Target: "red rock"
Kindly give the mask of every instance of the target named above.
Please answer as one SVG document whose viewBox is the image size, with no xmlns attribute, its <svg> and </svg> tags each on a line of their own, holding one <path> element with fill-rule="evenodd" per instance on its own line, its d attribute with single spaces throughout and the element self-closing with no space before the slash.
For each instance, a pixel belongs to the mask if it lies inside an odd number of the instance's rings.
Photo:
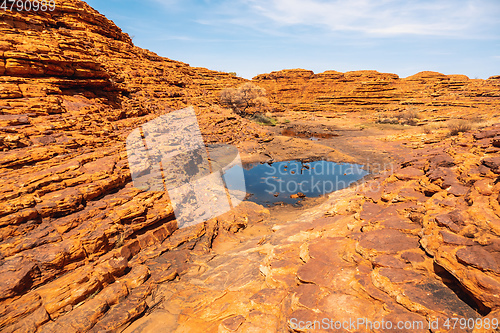
<svg viewBox="0 0 500 333">
<path fill-rule="evenodd" d="M 452 231 L 456 233 L 457 233 L 461 230 L 460 226 L 459 226 L 454 222 L 452 220 L 448 214 L 444 214 L 442 215 L 436 216 L 435 219 L 438 225 L 440 226 L 449 228 Z"/>
<path fill-rule="evenodd" d="M 415 303 L 420 304 L 430 310 L 449 316 L 457 315 L 466 318 L 476 318 L 481 316 L 468 305 L 461 301 L 454 292 L 441 282 L 437 281 L 425 280 L 416 284 L 409 283 L 402 285 L 402 288 L 406 297 L 408 297 L 409 301 Z"/>
<path fill-rule="evenodd" d="M 67 332 L 84 332 L 89 331 L 103 314 L 104 314 L 108 307 L 105 301 L 97 299 L 90 299 L 81 306 L 70 312 L 71 315 L 66 315 L 59 318 L 55 321 L 53 321 L 43 326 L 40 332 L 58 332 L 62 331 Z"/>
<path fill-rule="evenodd" d="M 469 192 L 470 188 L 466 186 L 464 186 L 460 184 L 454 184 L 448 189 L 448 193 L 452 194 L 458 197 L 459 196 L 464 196 Z"/>
<path fill-rule="evenodd" d="M 384 229 L 380 230 L 376 230 L 364 233 L 360 236 L 359 243 L 360 246 L 368 250 L 373 250 L 384 253 L 393 254 L 403 250 L 407 250 L 419 247 L 418 241 L 416 237 L 406 235 L 399 231 L 392 229 Z"/>
<path fill-rule="evenodd" d="M 454 159 L 447 154 L 445 153 L 443 154 L 437 155 L 430 158 L 429 161 L 433 168 L 438 167 L 451 167 L 455 165 Z"/>
<path fill-rule="evenodd" d="M 350 188 L 335 205 L 335 218 L 313 218 L 311 222 L 290 221 L 290 226 L 263 237 L 270 211 L 246 201 L 231 212 L 203 224 L 178 230 L 169 198 L 161 193 L 145 193 L 132 188 L 124 141 L 131 130 L 171 110 L 194 104 L 206 143 L 248 144 L 265 155 L 268 149 L 278 152 L 274 159 L 296 157 L 311 148 L 316 156 L 347 160 L 347 156 L 328 147 L 279 136 L 271 137 L 266 129 L 217 106 L 220 90 L 242 84 L 244 79 L 166 59 L 132 45 L 131 39 L 110 21 L 79 0 L 63 0 L 52 14 L 2 11 L 0 47 L 0 171 L 2 178 L 0 189 L 0 331 L 53 332 L 147 330 L 275 332 L 286 332 L 289 315 L 306 318 L 361 316 L 371 319 L 393 318 L 428 319 L 446 315 L 478 316 L 437 277 L 431 262 L 442 264 L 477 300 L 495 312 L 500 307 L 497 265 L 499 229 L 497 189 L 492 183 L 497 171 L 498 126 L 448 139 L 424 141 L 416 134 L 394 139 L 414 146 L 415 154 L 407 154 L 408 148 L 393 148 L 401 142 L 385 142 L 372 148 L 378 151 L 390 147 L 403 161 L 392 178 L 379 174 L 378 191 L 368 195 Z M 392 74 L 371 71 L 314 73 L 306 70 L 287 70 L 258 76 L 252 81 L 267 88 L 272 107 L 288 116 L 288 111 L 315 112 L 315 117 L 333 118 L 339 125 L 362 113 L 362 122 L 375 122 L 380 110 L 399 114 L 412 103 L 422 116 L 421 122 L 444 121 L 452 113 L 465 119 L 474 114 L 493 115 L 499 104 L 499 90 L 495 80 L 470 80 L 464 76 L 452 76 L 425 71 L 404 79 Z M 232 248 L 213 247 L 230 239 Z M 246 239 L 245 233 L 256 232 L 258 239 Z M 159 289 L 164 289 L 163 301 L 156 297 Z M 359 145 L 374 142 L 360 137 Z M 425 247 L 429 257 L 425 257 L 420 246 Z M 157 283 L 160 288 L 148 298 Z M 145 313 L 149 303 L 152 313 Z M 413 312 L 405 311 L 398 302 Z"/>
<path fill-rule="evenodd" d="M 37 204 L 36 209 L 42 217 L 55 216 L 59 214 L 63 214 L 75 210 L 80 204 L 83 198 L 80 192 L 73 188 L 70 188 L 58 191 L 47 194 L 41 198 L 41 203 Z"/>
<path fill-rule="evenodd" d="M 407 251 L 408 252 L 403 252 L 400 257 L 408 263 L 417 263 L 422 262 L 425 260 L 425 256 L 423 255 L 424 254 Z"/>
<path fill-rule="evenodd" d="M 13 239 L 9 239 L 0 246 L 1 252 L 4 256 L 10 256 L 23 251 L 37 247 L 45 244 L 57 242 L 62 240 L 60 235 L 56 231 L 50 224 L 41 224 L 41 225 L 22 236 L 17 237 Z"/>
<path fill-rule="evenodd" d="M 388 218 L 380 223 L 380 225 L 386 228 L 389 228 L 399 230 L 410 231 L 420 229 L 421 227 L 419 224 L 413 223 L 409 219 L 405 219 L 396 216 Z"/>
<path fill-rule="evenodd" d="M 14 324 L 6 327 L 2 329 L 2 332 L 36 332 L 37 328 L 44 324 L 50 320 L 50 318 L 48 314 L 42 306 L 30 314 Z"/>
<path fill-rule="evenodd" d="M 382 255 L 375 257 L 372 261 L 374 267 L 384 267 L 399 268 L 403 268 L 406 266 L 405 263 L 393 256 L 387 255 Z"/>
<path fill-rule="evenodd" d="M 500 274 L 500 267 L 497 261 L 490 253 L 479 246 L 468 246 L 460 249 L 456 252 L 456 256 L 459 262 L 476 267 L 482 270 L 490 270 Z"/>
<path fill-rule="evenodd" d="M 417 100 L 421 103 L 426 103 L 439 110 L 438 114 L 444 114 L 448 108 L 470 106 L 474 104 L 465 96 L 457 96 L 455 92 L 457 86 L 470 91 L 474 94 L 484 89 L 491 90 L 493 98 L 487 98 L 493 101 L 499 89 L 492 83 L 484 84 L 470 80 L 466 77 L 459 77 L 448 76 L 440 73 L 422 72 L 403 79 L 394 74 L 371 71 L 360 71 L 343 73 L 332 71 L 317 74 L 303 69 L 294 69 L 273 72 L 256 76 L 253 81 L 267 90 L 272 107 L 280 111 L 290 110 L 295 111 L 338 114 L 351 111 L 355 108 L 363 110 L 375 110 L 380 111 L 400 108 L 402 104 L 411 104 Z M 440 92 L 436 96 L 436 91 L 430 88 L 437 84 L 440 88 Z M 461 101 L 457 103 L 457 98 Z M 479 107 L 475 103 L 474 107 Z"/>
<path fill-rule="evenodd" d="M 142 289 L 133 292 L 122 302 L 110 308 L 103 317 L 89 332 L 96 332 L 109 331 L 122 328 L 142 314 L 147 308 L 147 304 L 145 300 L 145 295 Z"/>
<path fill-rule="evenodd" d="M 283 290 L 266 288 L 261 290 L 255 294 L 249 300 L 258 304 L 266 304 L 273 305 L 281 303 L 281 302 L 286 295 L 286 292 Z"/>
<path fill-rule="evenodd" d="M 4 217 L 0 218 L 0 227 L 2 227 L 8 225 L 18 225 L 27 221 L 36 219 L 38 216 L 38 211 L 33 208 L 26 208 Z"/>
<path fill-rule="evenodd" d="M 428 332 L 429 323 L 425 317 L 408 311 L 401 307 L 385 316 L 382 318 L 386 322 L 391 322 L 393 325 L 393 329 L 390 331 L 397 332 L 407 332 L 407 329 L 399 329 L 396 327 L 398 322 L 408 323 L 412 323 L 410 328 L 412 332 Z M 380 331 L 380 332 L 387 331 L 387 323 L 386 325 L 386 329 Z"/>
<path fill-rule="evenodd" d="M 342 321 L 348 318 L 366 318 L 372 318 L 380 313 L 380 309 L 375 302 L 361 297 L 357 297 L 352 295 L 335 292 L 323 298 L 320 302 L 319 309 L 326 314 L 323 318 L 330 318 L 336 321 Z"/>
<path fill-rule="evenodd" d="M 396 268 L 384 267 L 379 270 L 379 274 L 389 279 L 393 283 L 416 283 L 420 282 L 423 278 L 422 274 L 413 271 Z"/>
<path fill-rule="evenodd" d="M 446 231 L 446 230 L 442 230 L 439 232 L 443 239 L 443 242 L 447 244 L 456 245 L 467 245 L 469 246 L 474 245 L 474 242 L 470 239 L 460 236 Z"/>
<path fill-rule="evenodd" d="M 141 285 L 148 279 L 150 275 L 150 271 L 147 265 L 134 265 L 129 273 L 120 278 L 120 282 L 125 284 L 129 290 L 130 290 L 137 287 Z"/>
<path fill-rule="evenodd" d="M 295 330 L 304 330 L 309 329 L 309 330 L 313 329 L 318 330 L 319 328 L 321 318 L 320 314 L 318 314 L 310 310 L 306 309 L 299 309 L 294 311 L 288 316 L 287 321 L 288 325 L 288 329 Z M 315 327 L 315 322 L 316 320 L 319 324 Z"/>
<path fill-rule="evenodd" d="M 124 283 L 120 281 L 116 281 L 103 289 L 97 294 L 96 299 L 105 301 L 108 306 L 112 306 L 119 303 L 122 300 L 128 296 L 129 292 L 127 287 Z"/>
<path fill-rule="evenodd" d="M 71 263 L 85 258 L 85 253 L 80 243 L 69 240 L 65 240 L 55 244 L 46 244 L 22 253 L 31 260 L 35 261 L 40 269 L 42 274 L 42 279 L 50 279 L 65 269 L 63 268 Z"/>
<path fill-rule="evenodd" d="M 500 136 L 499 138 L 497 133 L 497 137 L 493 138 L 491 141 L 492 146 L 498 148 L 500 148 Z"/>
<path fill-rule="evenodd" d="M 398 179 L 403 180 L 409 180 L 416 179 L 423 175 L 423 171 L 414 167 L 409 167 L 398 170 L 395 170 L 394 174 Z"/>
<path fill-rule="evenodd" d="M 466 274 L 460 276 L 461 282 L 465 284 L 467 288 L 474 296 L 477 299 L 486 307 L 495 309 L 499 307 L 500 303 L 500 297 L 498 296 L 500 291 L 500 284 L 497 278 L 486 274 L 478 270 L 471 271 L 467 271 Z"/>
<path fill-rule="evenodd" d="M 297 289 L 296 295 L 300 304 L 306 308 L 313 310 L 318 308 L 319 301 L 321 298 L 322 294 L 321 290 L 319 286 L 315 284 L 300 284 Z"/>
<path fill-rule="evenodd" d="M 39 269 L 35 262 L 28 260 L 21 256 L 17 256 L 9 259 L 4 260 L 0 268 L 0 299 L 3 299 L 18 295 L 30 289 L 33 284 L 40 273 Z"/>
<path fill-rule="evenodd" d="M 221 324 L 223 327 L 231 331 L 237 331 L 240 326 L 244 323 L 245 319 L 243 316 L 240 315 L 225 319 Z"/>
<path fill-rule="evenodd" d="M 496 156 L 492 157 L 487 157 L 482 160 L 482 163 L 489 168 L 493 170 L 492 171 L 496 173 L 500 172 L 500 156 Z"/>
<path fill-rule="evenodd" d="M 0 309 L 0 327 L 5 327 L 22 321 L 22 319 L 34 312 L 41 306 L 41 299 L 39 295 L 33 292 L 30 292 L 25 294 L 19 298 L 15 300 L 10 303 L 5 304 L 5 302 L 1 304 Z"/>
<path fill-rule="evenodd" d="M 383 211 L 384 207 L 385 206 L 379 205 L 378 205 L 369 201 L 368 201 L 363 204 L 363 209 L 360 214 L 360 218 L 366 220 L 370 220 L 371 218 L 379 216 L 379 214 Z"/>
<path fill-rule="evenodd" d="M 473 135 L 476 140 L 479 140 L 487 138 L 492 138 L 500 134 L 500 131 L 497 129 L 491 129 L 489 130 L 482 130 L 477 132 Z"/>
</svg>

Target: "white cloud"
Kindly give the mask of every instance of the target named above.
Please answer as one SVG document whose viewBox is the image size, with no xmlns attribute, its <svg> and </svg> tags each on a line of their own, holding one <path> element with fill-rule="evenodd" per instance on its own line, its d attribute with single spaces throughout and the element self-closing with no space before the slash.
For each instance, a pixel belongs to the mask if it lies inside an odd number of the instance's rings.
<svg viewBox="0 0 500 333">
<path fill-rule="evenodd" d="M 409 35 L 427 35 L 473 37 L 480 34 L 484 27 L 488 25 L 498 25 L 497 21 L 500 13 L 500 2 L 496 0 L 436 0 L 432 1 L 396 0 L 332 0 L 328 1 L 322 0 L 239 0 L 245 4 L 251 13 L 281 27 L 302 25 L 309 26 L 321 26 L 331 31 L 350 31 L 382 36 Z M 247 21 L 251 14 L 246 12 L 244 17 Z"/>
<path fill-rule="evenodd" d="M 248 28 L 265 34 L 277 36 L 293 35 L 288 28 L 292 27 L 315 28 L 318 34 L 344 32 L 350 32 L 369 36 L 388 37 L 411 35 L 438 36 L 465 38 L 498 39 L 500 28 L 500 0 L 494 0 L 217 0 L 146 0 L 157 4 L 169 12 L 180 12 L 191 17 L 192 21 L 201 24 L 222 27 L 238 26 Z"/>
</svg>

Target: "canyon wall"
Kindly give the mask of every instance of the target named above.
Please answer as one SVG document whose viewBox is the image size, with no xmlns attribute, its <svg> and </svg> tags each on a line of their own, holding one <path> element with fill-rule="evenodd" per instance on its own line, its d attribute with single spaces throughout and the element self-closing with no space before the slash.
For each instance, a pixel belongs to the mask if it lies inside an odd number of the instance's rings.
<svg viewBox="0 0 500 333">
<path fill-rule="evenodd" d="M 140 125 L 169 111 L 194 104 L 205 142 L 237 142 L 258 137 L 261 130 L 256 126 L 218 107 L 218 92 L 225 87 L 234 86 L 246 81 L 229 74 L 193 67 L 181 62 L 171 60 L 134 46 L 130 38 L 114 24 L 81 0 L 57 1 L 54 12 L 22 12 L 0 11 L 0 298 L 0 331 L 32 330 L 50 319 L 54 319 L 124 275 L 132 282 L 119 284 L 118 294 L 124 296 L 140 285 L 150 274 L 145 266 L 133 266 L 127 262 L 142 250 L 164 241 L 177 227 L 168 197 L 163 193 L 139 191 L 132 186 L 125 145 L 126 136 Z M 175 247 L 191 237 L 201 237 L 204 232 L 203 226 L 193 234 L 181 234 L 168 246 Z M 128 305 L 132 310 L 142 306 L 144 299 L 140 297 Z M 108 300 L 98 305 L 113 303 Z"/>
<path fill-rule="evenodd" d="M 269 211 L 246 201 L 236 211 L 189 228 L 178 229 L 168 196 L 161 192 L 142 192 L 132 186 L 125 145 L 126 136 L 137 127 L 169 111 L 194 105 L 205 141 L 235 143 L 270 140 L 263 128 L 218 106 L 218 94 L 224 88 L 237 86 L 248 80 L 164 58 L 134 46 L 129 36 L 81 0 L 57 0 L 55 12 L 20 13 L 0 10 L 0 331 L 5 332 L 53 332 L 120 331 L 140 316 L 146 318 L 156 310 L 175 309 L 178 318 L 167 324 L 168 313 L 156 321 L 157 327 L 214 331 L 259 330 L 258 321 L 269 323 L 259 331 L 286 331 L 289 317 L 312 318 L 320 313 L 342 318 L 341 310 L 375 318 L 387 316 L 427 319 L 453 315 L 448 304 L 431 304 L 442 295 L 452 300 L 461 314 L 499 316 L 499 220 L 498 215 L 499 127 L 448 139 L 435 146 L 427 146 L 398 166 L 395 174 L 376 180 L 379 192 L 363 193 L 346 192 L 318 218 L 303 224 L 300 220 L 252 243 L 242 243 L 232 254 L 216 257 L 210 249 L 223 233 L 230 234 L 267 219 Z M 279 111 L 307 111 L 335 117 L 348 112 L 362 111 L 375 118 L 379 112 L 400 112 L 414 106 L 433 121 L 477 115 L 487 118 L 498 114 L 500 84 L 497 76 L 484 81 L 426 72 L 404 79 L 372 71 L 315 73 L 303 70 L 288 70 L 257 76 L 253 81 L 267 89 L 272 105 Z M 425 288 L 442 293 L 427 299 Z"/>
<path fill-rule="evenodd" d="M 373 120 L 385 113 L 404 112 L 411 108 L 421 112 L 421 117 L 431 121 L 438 121 L 466 117 L 473 115 L 487 119 L 493 115 L 497 115 L 497 110 L 500 105 L 500 76 L 492 76 L 488 80 L 470 79 L 464 75 L 446 75 L 435 72 L 421 72 L 406 78 L 399 78 L 397 74 L 383 73 L 368 70 L 347 72 L 328 71 L 316 74 L 309 70 L 294 69 L 273 72 L 256 76 L 253 81 L 266 89 L 273 106 L 276 110 L 303 111 L 335 117 L 347 112 L 366 112 Z"/>
</svg>

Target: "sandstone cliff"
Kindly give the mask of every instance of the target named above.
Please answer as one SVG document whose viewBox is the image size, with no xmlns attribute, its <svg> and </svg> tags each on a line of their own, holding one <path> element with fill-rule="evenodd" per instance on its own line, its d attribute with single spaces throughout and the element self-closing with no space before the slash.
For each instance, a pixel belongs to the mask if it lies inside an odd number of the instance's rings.
<svg viewBox="0 0 500 333">
<path fill-rule="evenodd" d="M 260 129 L 217 106 L 218 92 L 224 87 L 237 85 L 245 80 L 227 74 L 196 67 L 161 57 L 133 45 L 130 38 L 110 21 L 80 0 L 57 1 L 55 12 L 19 12 L 0 11 L 0 308 L 0 326 L 3 331 L 32 330 L 51 319 L 55 319 L 125 274 L 127 278 L 118 285 L 113 283 L 111 297 L 126 296 L 149 276 L 148 267 L 128 265 L 128 260 L 148 246 L 161 243 L 177 228 L 168 198 L 161 194 L 142 193 L 132 187 L 126 158 L 125 139 L 135 127 L 170 110 L 195 105 L 206 142 L 236 142 L 259 136 Z M 122 311 L 139 311 L 144 298 L 139 297 Z M 104 297 L 96 307 L 102 310 L 115 302 Z M 185 242 L 187 236 L 179 236 L 172 246 Z"/>
<path fill-rule="evenodd" d="M 244 79 L 163 58 L 135 46 L 119 28 L 80 0 L 60 0 L 53 13 L 16 13 L 0 11 L 0 278 L 0 331 L 5 332 L 169 331 L 186 332 L 288 332 L 291 320 L 348 319 L 432 321 L 457 316 L 468 318 L 498 318 L 500 285 L 499 126 L 493 127 L 402 150 L 402 161 L 392 174 L 381 175 L 362 189 L 349 189 L 333 194 L 329 201 L 286 224 L 271 222 L 268 209 L 246 202 L 237 210 L 193 227 L 178 230 L 170 202 L 164 193 L 139 191 L 132 186 L 125 152 L 125 139 L 132 129 L 170 110 L 194 104 L 206 142 L 255 142 L 267 134 L 262 128 L 219 107 L 216 98 L 221 89 L 241 84 Z M 410 105 L 425 113 L 422 121 L 499 114 L 499 77 L 482 80 L 424 72 L 405 79 L 370 71 L 344 73 L 292 70 L 260 75 L 253 80 L 267 89 L 274 106 L 283 111 L 308 111 L 336 117 L 343 113 L 361 111 L 375 119 L 378 112 L 400 112 Z"/>
<path fill-rule="evenodd" d="M 421 117 L 430 122 L 474 116 L 487 119 L 498 114 L 500 91 L 500 81 L 497 75 L 487 80 L 471 79 L 463 75 L 446 75 L 435 72 L 422 72 L 406 78 L 399 78 L 396 74 L 382 73 L 374 71 L 356 71 L 343 73 L 334 71 L 328 71 L 316 74 L 311 71 L 299 69 L 293 70 L 284 70 L 256 76 L 253 81 L 267 90 L 274 107 L 278 110 L 301 111 L 312 112 L 337 117 L 346 112 L 367 112 L 367 116 L 372 119 L 376 119 L 384 114 L 403 112 L 411 108 L 421 112 Z"/>
</svg>

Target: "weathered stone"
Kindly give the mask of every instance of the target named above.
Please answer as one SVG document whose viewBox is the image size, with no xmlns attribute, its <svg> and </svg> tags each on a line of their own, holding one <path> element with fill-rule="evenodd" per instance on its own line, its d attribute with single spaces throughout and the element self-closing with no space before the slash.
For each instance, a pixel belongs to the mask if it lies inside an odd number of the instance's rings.
<svg viewBox="0 0 500 333">
<path fill-rule="evenodd" d="M 34 312 L 41 306 L 41 300 L 39 295 L 33 292 L 29 292 L 21 297 L 14 301 L 9 304 L 2 304 L 0 307 L 0 327 L 4 327 L 21 321 L 25 317 Z"/>
<path fill-rule="evenodd" d="M 456 256 L 459 262 L 461 262 L 467 265 L 471 265 L 478 268 L 482 270 L 490 270 L 500 274 L 500 266 L 496 259 L 487 251 L 479 246 L 468 246 L 457 251 Z"/>
<path fill-rule="evenodd" d="M 264 304 L 275 305 L 281 303 L 281 302 L 286 295 L 286 292 L 283 290 L 266 288 L 261 290 L 255 294 L 250 298 L 250 301 L 260 304 Z"/>
<path fill-rule="evenodd" d="M 408 167 L 400 170 L 396 170 L 394 174 L 398 179 L 403 180 L 408 180 L 417 179 L 424 174 L 422 170 L 412 167 Z"/>
<path fill-rule="evenodd" d="M 422 274 L 413 271 L 396 268 L 384 267 L 379 270 L 379 274 L 389 279 L 393 283 L 416 283 L 420 282 L 423 278 Z"/>
<path fill-rule="evenodd" d="M 121 277 L 119 281 L 125 284 L 129 290 L 137 287 L 141 285 L 149 278 L 150 274 L 150 271 L 147 265 L 134 265 L 129 273 Z"/>
<path fill-rule="evenodd" d="M 230 331 L 237 331 L 240 326 L 242 325 L 245 320 L 245 319 L 243 316 L 239 315 L 224 320 L 221 324 L 223 327 L 224 328 Z"/>
<path fill-rule="evenodd" d="M 2 332 L 36 332 L 37 328 L 44 324 L 50 320 L 50 318 L 48 314 L 43 307 L 40 307 L 34 311 L 14 324 L 6 327 L 2 329 Z"/>
<path fill-rule="evenodd" d="M 124 327 L 128 323 L 132 321 L 143 313 L 147 308 L 145 297 L 133 292 L 132 294 L 123 301 L 109 309 L 104 316 L 89 332 L 99 332 L 118 329 Z"/>
<path fill-rule="evenodd" d="M 90 299 L 79 307 L 74 309 L 69 313 L 61 317 L 54 321 L 47 324 L 42 327 L 41 332 L 52 332 L 64 330 L 66 332 L 85 332 L 90 330 L 104 313 L 107 310 L 108 306 L 104 300 L 96 299 Z"/>
<path fill-rule="evenodd" d="M 408 263 L 416 263 L 423 262 L 425 259 L 425 257 L 423 253 L 419 253 L 413 252 L 407 251 L 409 252 L 403 252 L 400 257 Z"/>
<path fill-rule="evenodd" d="M 129 36 L 82 1 L 71 0 L 60 1 L 51 15 L 35 11 L 24 15 L 8 11 L 1 12 L 0 81 L 0 330 L 7 332 L 163 331 L 284 332 L 292 329 L 288 319 L 309 320 L 356 318 L 422 321 L 454 316 L 477 317 L 470 305 L 477 301 L 480 313 L 498 314 L 499 300 L 498 263 L 500 228 L 497 174 L 499 126 L 494 126 L 450 138 L 440 129 L 425 134 L 393 129 L 390 136 L 369 126 L 362 131 L 349 131 L 361 121 L 370 123 L 395 118 L 399 123 L 410 125 L 447 121 L 451 113 L 467 120 L 478 114 L 491 117 L 499 106 L 497 79 L 475 80 L 426 71 L 404 79 L 392 74 L 370 71 L 314 73 L 306 70 L 286 70 L 257 76 L 252 82 L 268 89 L 272 116 L 280 122 L 271 131 L 218 105 L 220 90 L 242 84 L 244 79 L 166 59 L 134 46 Z M 394 175 L 373 173 L 375 192 L 352 188 L 333 194 L 327 206 L 318 206 L 284 224 L 263 207 L 246 201 L 228 213 L 199 225 L 178 230 L 168 194 L 134 190 L 126 154 L 126 138 L 130 131 L 161 115 L 194 104 L 204 140 L 208 143 L 231 143 L 241 148 L 243 158 L 285 160 L 305 157 L 350 162 L 350 143 L 357 144 L 356 159 L 364 161 L 386 150 L 394 159 Z M 287 137 L 280 130 L 291 129 L 323 138 L 336 138 L 327 143 Z M 419 120 L 404 112 L 411 105 L 419 111 Z M 472 301 L 461 294 L 460 287 L 475 297 Z M 455 278 L 437 270 L 440 264 Z M 290 118 L 292 123 L 281 128 L 283 119 Z M 334 217 L 321 217 L 326 210 Z"/>
<path fill-rule="evenodd" d="M 384 229 L 380 230 L 374 230 L 361 235 L 359 242 L 359 246 L 369 251 L 373 250 L 384 253 L 393 254 L 402 251 L 420 247 L 419 246 L 418 241 L 416 237 L 406 235 L 399 231 L 392 229 Z"/>
<path fill-rule="evenodd" d="M 372 261 L 374 267 L 384 267 L 399 268 L 403 268 L 406 266 L 405 263 L 393 256 L 387 255 L 376 256 Z"/>
<path fill-rule="evenodd" d="M 486 130 L 488 129 L 484 129 L 480 131 L 479 131 L 476 133 L 474 133 L 474 138 L 477 140 L 479 140 L 487 138 L 492 138 L 498 135 L 499 134 L 499 130 L 497 129 L 492 129 Z"/>
<path fill-rule="evenodd" d="M 36 278 L 39 276 L 40 272 L 38 267 L 35 262 L 28 260 L 21 256 L 17 256 L 3 261 L 0 267 L 0 299 L 8 298 L 22 293 L 30 289 Z"/>
<path fill-rule="evenodd" d="M 448 214 L 444 214 L 442 215 L 436 216 L 435 219 L 438 225 L 444 227 L 445 227 L 456 233 L 458 233 L 461 229 L 456 223 L 452 221 L 452 220 Z"/>
<path fill-rule="evenodd" d="M 500 172 L 500 156 L 496 156 L 492 157 L 487 157 L 482 160 L 482 163 L 489 168 L 492 169 L 493 172 L 498 173 Z"/>
</svg>

